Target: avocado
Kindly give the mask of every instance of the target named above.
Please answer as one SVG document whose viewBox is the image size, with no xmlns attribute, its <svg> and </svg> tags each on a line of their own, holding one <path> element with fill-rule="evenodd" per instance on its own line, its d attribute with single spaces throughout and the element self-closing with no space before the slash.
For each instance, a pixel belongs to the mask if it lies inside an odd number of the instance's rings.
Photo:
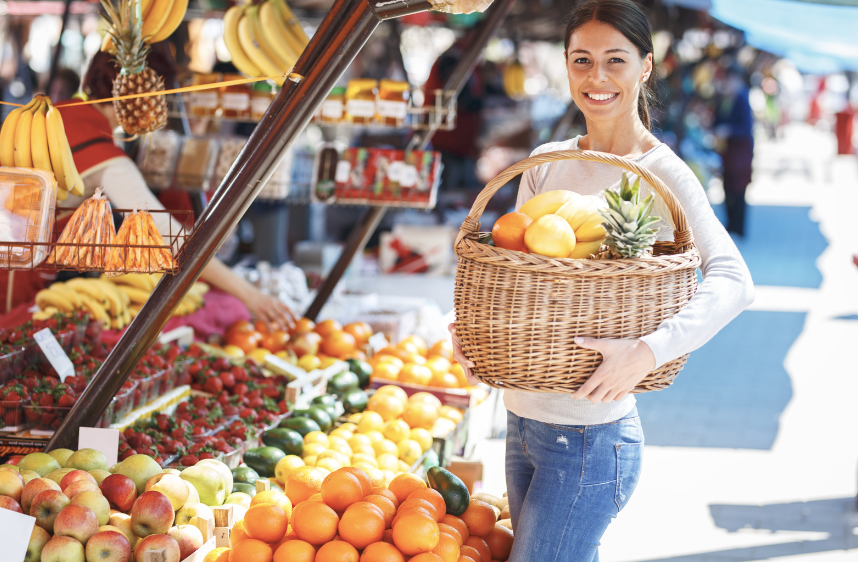
<svg viewBox="0 0 858 562">
<path fill-rule="evenodd" d="M 459 516 L 467 510 L 469 506 L 470 496 L 467 488 L 463 481 L 452 473 L 441 467 L 436 466 L 429 468 L 427 475 L 427 480 L 430 488 L 440 493 L 444 500 L 447 509 L 447 513 L 455 516 Z"/>
<path fill-rule="evenodd" d="M 270 446 L 265 446 L 256 448 L 250 449 L 244 453 L 243 458 L 244 463 L 258 473 L 260 477 L 269 478 L 275 476 L 275 469 L 277 462 L 286 456 L 285 452 L 278 448 Z"/>
<path fill-rule="evenodd" d="M 282 427 L 277 427 L 265 432 L 262 437 L 262 441 L 264 445 L 278 448 L 288 455 L 294 455 L 301 456 L 303 452 L 303 436 L 297 431 L 293 429 Z"/>
<path fill-rule="evenodd" d="M 327 433 L 331 430 L 333 422 L 331 415 L 325 406 L 312 406 L 305 410 L 297 410 L 293 413 L 293 417 L 308 417 L 316 422 L 320 427 L 322 431 Z"/>
<path fill-rule="evenodd" d="M 292 429 L 298 432 L 302 438 L 312 431 L 321 431 L 320 426 L 312 419 L 308 417 L 290 417 L 280 422 L 279 427 Z"/>
<path fill-rule="evenodd" d="M 328 382 L 327 388 L 327 392 L 336 396 L 341 397 L 349 391 L 358 388 L 359 384 L 359 380 L 357 375 L 349 371 L 346 371 L 333 376 Z"/>
<path fill-rule="evenodd" d="M 359 382 L 359 387 L 363 389 L 367 388 L 370 384 L 370 380 L 373 370 L 370 364 L 365 361 L 354 359 L 348 359 L 347 362 L 349 366 L 349 370 L 353 373 L 357 375 Z"/>
<path fill-rule="evenodd" d="M 367 394 L 365 391 L 358 389 L 354 389 L 344 395 L 342 401 L 345 413 L 346 414 L 350 414 L 363 412 L 367 406 L 368 398 Z"/>
<path fill-rule="evenodd" d="M 233 479 L 234 483 L 245 483 L 251 485 L 255 485 L 255 482 L 258 480 L 259 476 L 257 472 L 251 468 L 245 466 L 241 466 L 232 469 Z"/>
<path fill-rule="evenodd" d="M 233 484 L 232 493 L 242 492 L 247 494 L 252 497 L 256 495 L 256 489 L 255 485 L 243 482 L 236 482 Z"/>
</svg>

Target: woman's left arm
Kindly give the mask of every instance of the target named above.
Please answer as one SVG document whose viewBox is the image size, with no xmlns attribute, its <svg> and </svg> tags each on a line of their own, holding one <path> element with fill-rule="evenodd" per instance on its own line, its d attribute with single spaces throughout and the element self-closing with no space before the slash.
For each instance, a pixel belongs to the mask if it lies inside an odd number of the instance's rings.
<svg viewBox="0 0 858 562">
<path fill-rule="evenodd" d="M 689 168 L 676 159 L 669 170 L 653 170 L 673 191 L 687 216 L 696 246 L 701 253 L 703 281 L 685 308 L 659 326 L 655 332 L 638 339 L 610 339 L 576 338 L 575 342 L 582 347 L 599 351 L 603 356 L 603 362 L 583 386 L 572 395 L 576 398 L 587 398 L 594 402 L 608 402 L 622 399 L 650 372 L 667 362 L 701 347 L 754 301 L 754 288 L 750 273 L 741 255 L 729 235 L 716 217 L 701 185 Z"/>
</svg>

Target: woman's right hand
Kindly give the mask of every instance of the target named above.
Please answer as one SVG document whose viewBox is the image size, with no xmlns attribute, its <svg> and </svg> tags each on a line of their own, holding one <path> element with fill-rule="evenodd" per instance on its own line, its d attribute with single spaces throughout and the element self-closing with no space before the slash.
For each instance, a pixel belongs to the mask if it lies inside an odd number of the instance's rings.
<svg viewBox="0 0 858 562">
<path fill-rule="evenodd" d="M 481 382 L 481 381 L 474 376 L 471 369 L 476 365 L 472 361 L 468 360 L 464 354 L 459 340 L 456 333 L 455 323 L 451 323 L 448 327 L 448 329 L 452 335 L 453 357 L 461 366 L 468 382 L 472 385 L 476 385 Z"/>
</svg>

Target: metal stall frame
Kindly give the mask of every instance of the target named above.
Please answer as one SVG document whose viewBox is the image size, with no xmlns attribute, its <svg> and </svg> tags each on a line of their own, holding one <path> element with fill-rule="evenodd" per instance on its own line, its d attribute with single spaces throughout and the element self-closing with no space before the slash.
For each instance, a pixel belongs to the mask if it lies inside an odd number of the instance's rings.
<svg viewBox="0 0 858 562">
<path fill-rule="evenodd" d="M 92 381 L 48 443 L 46 449 L 77 448 L 78 428 L 93 425 L 163 328 L 182 299 L 283 159 L 287 149 L 311 120 L 316 111 L 381 21 L 432 9 L 430 0 L 336 0 L 236 160 L 196 222 L 194 231 L 182 249 L 183 268 L 175 274 L 163 276 L 148 300 L 99 369 Z M 515 0 L 497 0 L 469 46 L 470 62 L 463 56 L 451 77 L 461 81 L 455 84 L 457 93 L 464 86 L 482 48 L 506 16 Z M 368 210 L 351 236 L 347 248 L 340 259 L 346 263 L 363 247 L 383 214 L 383 209 Z"/>
</svg>

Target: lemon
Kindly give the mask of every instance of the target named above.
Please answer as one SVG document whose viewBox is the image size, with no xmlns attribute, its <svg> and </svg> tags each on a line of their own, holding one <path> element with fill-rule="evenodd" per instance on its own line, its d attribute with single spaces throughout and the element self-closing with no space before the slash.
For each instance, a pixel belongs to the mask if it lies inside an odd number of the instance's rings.
<svg viewBox="0 0 858 562">
<path fill-rule="evenodd" d="M 322 444 L 318 443 L 310 443 L 304 446 L 302 456 L 305 462 L 305 464 L 309 464 L 306 459 L 310 456 L 315 456 L 322 453 L 328 449 L 328 447 Z"/>
<path fill-rule="evenodd" d="M 325 369 L 333 365 L 339 361 L 339 360 L 333 357 L 325 357 L 320 360 L 320 367 L 318 368 Z"/>
<path fill-rule="evenodd" d="M 398 445 L 399 459 L 405 462 L 409 466 L 413 465 L 416 462 L 423 452 L 420 446 L 417 442 L 410 439 L 404 439 Z"/>
<path fill-rule="evenodd" d="M 384 439 L 384 434 L 380 431 L 373 430 L 368 432 L 364 434 L 370 439 L 372 445 Z"/>
<path fill-rule="evenodd" d="M 354 453 L 347 443 L 344 441 L 339 441 L 335 442 L 331 442 L 330 449 L 338 452 L 350 458 Z"/>
<path fill-rule="evenodd" d="M 446 418 L 438 418 L 432 428 L 431 432 L 433 436 L 439 437 L 445 437 L 451 433 L 456 427 L 456 423 Z"/>
<path fill-rule="evenodd" d="M 407 423 L 401 420 L 391 420 L 384 425 L 383 433 L 386 438 L 395 443 L 398 443 L 409 437 L 410 432 L 410 428 Z"/>
<path fill-rule="evenodd" d="M 326 449 L 330 446 L 328 435 L 320 431 L 311 431 L 306 434 L 304 438 L 304 445 L 315 443 L 324 445 Z"/>
<path fill-rule="evenodd" d="M 375 469 L 377 468 L 368 463 L 364 462 L 356 462 L 358 463 L 354 463 L 350 466 L 362 469 L 366 471 L 366 469 Z"/>
<path fill-rule="evenodd" d="M 351 433 L 355 433 L 358 429 L 358 428 L 357 424 L 349 422 L 347 422 L 342 424 L 336 429 L 347 431 Z"/>
<path fill-rule="evenodd" d="M 317 461 L 315 466 L 326 469 L 332 472 L 341 468 L 344 466 L 334 458 L 328 457 Z"/>
<path fill-rule="evenodd" d="M 347 442 L 354 452 L 359 448 L 372 447 L 372 442 L 368 436 L 363 434 L 356 434 Z"/>
<path fill-rule="evenodd" d="M 377 443 L 373 444 L 373 448 L 375 452 L 377 458 L 383 454 L 390 454 L 398 457 L 398 449 L 396 443 L 387 439 L 385 439 Z"/>
<path fill-rule="evenodd" d="M 352 467 L 357 463 L 366 463 L 374 467 L 374 468 L 378 468 L 378 463 L 374 456 L 359 453 L 352 455 L 351 460 Z"/>
<path fill-rule="evenodd" d="M 355 414 L 351 414 L 348 418 L 348 422 L 355 423 L 355 424 L 359 423 L 360 420 L 362 416 L 362 413 L 353 413 Z"/>
<path fill-rule="evenodd" d="M 314 467 L 317 459 L 317 455 L 310 455 L 305 457 L 304 458 L 305 466 L 310 467 Z"/>
<path fill-rule="evenodd" d="M 428 430 L 421 428 L 415 428 L 410 430 L 409 439 L 417 442 L 423 451 L 429 450 L 433 443 L 433 439 L 432 435 Z"/>
<path fill-rule="evenodd" d="M 410 468 L 410 465 L 401 460 L 398 461 L 399 465 L 399 469 L 398 471 L 399 473 L 408 472 Z"/>
<path fill-rule="evenodd" d="M 389 470 L 394 471 L 398 470 L 399 464 L 398 466 L 399 460 L 395 454 L 385 453 L 377 456 L 378 468 L 382 470 Z"/>
<path fill-rule="evenodd" d="M 361 446 L 352 449 L 353 451 L 353 455 L 356 454 L 366 455 L 375 458 L 375 452 L 372 446 Z"/>
<path fill-rule="evenodd" d="M 230 548 L 228 547 L 218 547 L 208 553 L 203 560 L 203 562 L 213 562 L 217 560 L 225 554 L 225 553 L 229 554 Z"/>
<path fill-rule="evenodd" d="M 244 357 L 245 355 L 243 349 L 237 346 L 233 345 L 226 345 L 223 349 L 224 353 L 231 357 Z"/>
<path fill-rule="evenodd" d="M 355 434 L 351 431 L 339 429 L 336 429 L 329 434 L 329 437 L 334 437 L 334 436 L 338 437 L 343 439 L 347 444 L 348 440 Z"/>
<path fill-rule="evenodd" d="M 376 390 L 376 394 L 389 394 L 394 396 L 398 398 L 404 405 L 408 400 L 408 396 L 404 390 L 400 387 L 395 385 L 385 385 Z"/>
<path fill-rule="evenodd" d="M 439 410 L 439 416 L 445 418 L 449 419 L 457 424 L 462 421 L 463 415 L 461 411 L 453 407 L 449 406 L 442 406 Z"/>
<path fill-rule="evenodd" d="M 331 458 L 337 461 L 340 465 L 340 467 L 348 465 L 350 461 L 350 457 L 340 452 L 333 449 L 330 449 L 319 454 L 317 458 L 317 467 L 319 461 L 327 458 Z"/>
<path fill-rule="evenodd" d="M 262 348 L 257 348 L 252 351 L 247 355 L 261 365 L 265 363 L 265 357 L 272 354 L 268 349 Z"/>
<path fill-rule="evenodd" d="M 295 455 L 288 455 L 278 461 L 275 467 L 275 478 L 281 482 L 285 482 L 290 473 L 298 467 L 305 466 L 305 462 L 299 457 Z"/>
<path fill-rule="evenodd" d="M 396 471 L 388 470 L 384 470 L 382 471 L 383 473 L 385 478 L 386 484 L 386 488 L 390 483 L 397 475 Z"/>
<path fill-rule="evenodd" d="M 333 448 L 334 444 L 343 444 L 348 446 L 348 440 L 340 434 L 332 433 L 328 435 L 329 439 L 329 448 Z"/>
<path fill-rule="evenodd" d="M 317 356 L 313 355 L 305 355 L 299 359 L 297 365 L 300 368 L 308 372 L 319 369 L 321 366 L 321 360 Z"/>
<path fill-rule="evenodd" d="M 384 425 L 384 421 L 381 415 L 375 412 L 365 411 L 357 427 L 358 433 L 366 433 L 370 431 L 381 431 Z"/>
</svg>

